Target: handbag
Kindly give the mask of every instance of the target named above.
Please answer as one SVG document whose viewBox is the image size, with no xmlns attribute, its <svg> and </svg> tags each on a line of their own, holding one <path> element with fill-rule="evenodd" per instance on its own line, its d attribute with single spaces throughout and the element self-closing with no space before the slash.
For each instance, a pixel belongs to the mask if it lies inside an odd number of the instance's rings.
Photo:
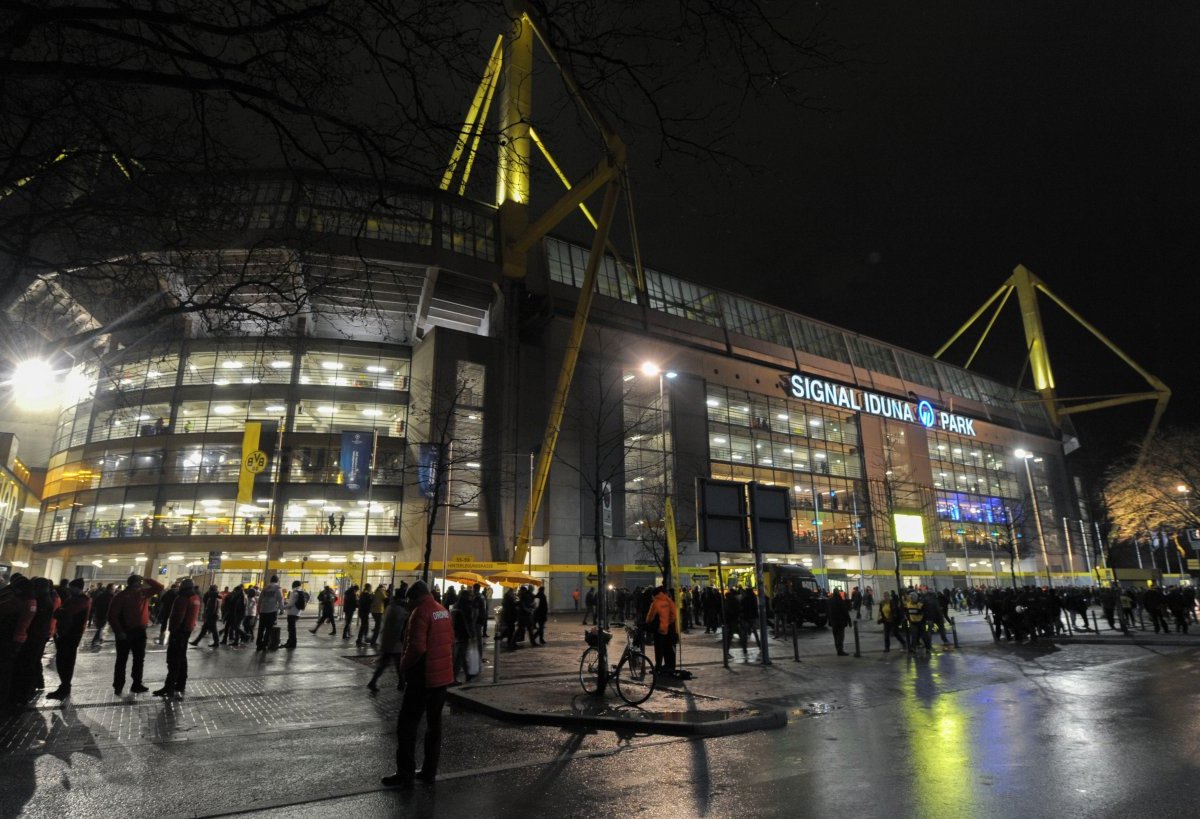
<svg viewBox="0 0 1200 819">
<path fill-rule="evenodd" d="M 478 643 L 472 640 L 468 645 L 465 658 L 466 666 L 466 673 L 470 676 L 475 676 L 479 674 L 481 670 L 481 661 Z"/>
</svg>

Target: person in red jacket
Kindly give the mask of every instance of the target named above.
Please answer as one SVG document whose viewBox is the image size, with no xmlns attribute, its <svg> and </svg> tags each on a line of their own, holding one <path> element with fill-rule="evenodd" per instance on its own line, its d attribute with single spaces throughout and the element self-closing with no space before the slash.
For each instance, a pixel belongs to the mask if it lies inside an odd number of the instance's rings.
<svg viewBox="0 0 1200 819">
<path fill-rule="evenodd" d="M 163 687 L 153 692 L 153 696 L 183 698 L 186 686 L 188 669 L 187 660 L 187 650 L 190 635 L 196 625 L 201 607 L 201 601 L 191 578 L 185 578 L 180 582 L 178 591 L 173 600 L 170 612 L 166 614 L 164 619 L 169 621 L 169 636 L 167 646 L 167 678 Z"/>
<path fill-rule="evenodd" d="M 0 590 L 0 710 L 10 704 L 16 675 L 17 657 L 28 638 L 28 632 L 37 612 L 37 601 L 33 589 L 32 581 L 18 573 L 11 576 L 10 586 Z"/>
<path fill-rule="evenodd" d="M 92 602 L 90 597 L 84 593 L 85 580 L 77 578 L 67 586 L 60 606 L 53 615 L 58 624 L 56 644 L 56 669 L 60 678 L 59 688 L 45 696 L 49 699 L 66 699 L 70 694 L 79 645 L 82 639 L 90 618 Z"/>
<path fill-rule="evenodd" d="M 135 573 L 129 577 L 126 588 L 114 596 L 109 608 L 108 621 L 113 630 L 117 648 L 113 684 L 115 694 L 120 696 L 124 687 L 126 666 L 129 656 L 133 656 L 131 675 L 133 682 L 129 691 L 136 694 L 150 691 L 142 683 L 142 677 L 146 647 L 146 631 L 149 624 L 149 605 L 152 597 L 163 590 L 164 586 L 151 578 L 143 578 Z"/>
<path fill-rule="evenodd" d="M 435 779 L 440 755 L 441 733 L 441 714 L 448 686 L 453 682 L 453 626 L 449 612 L 434 599 L 423 581 L 415 581 L 406 594 L 411 612 L 407 622 L 405 647 L 398 666 L 406 681 L 405 691 L 398 718 L 397 772 L 380 780 L 387 786 L 411 786 L 416 779 L 431 785 Z M 415 765 L 416 732 L 423 713 L 426 719 L 423 768 L 418 771 Z"/>
</svg>

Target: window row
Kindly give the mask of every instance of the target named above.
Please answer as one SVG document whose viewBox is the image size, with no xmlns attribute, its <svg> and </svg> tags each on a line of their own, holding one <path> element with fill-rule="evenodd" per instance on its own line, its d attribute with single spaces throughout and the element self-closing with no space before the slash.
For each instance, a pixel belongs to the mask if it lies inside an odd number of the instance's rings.
<svg viewBox="0 0 1200 819">
<path fill-rule="evenodd" d="M 163 402 L 101 411 L 91 418 L 91 404 L 63 412 L 52 450 L 58 452 L 86 443 L 135 438 L 159 438 L 163 436 L 242 431 L 247 420 L 276 419 L 286 417 L 290 402 L 281 398 L 259 398 L 255 399 L 220 399 L 180 402 L 175 405 Z M 295 402 L 293 424 L 290 432 L 331 433 L 347 430 L 378 430 L 382 436 L 404 437 L 406 433 L 407 405 L 351 401 L 305 401 Z"/>
<path fill-rule="evenodd" d="M 168 484 L 234 484 L 240 475 L 241 443 L 210 443 L 202 445 L 187 445 L 177 448 L 117 447 L 87 459 L 54 458 L 47 472 L 44 494 L 46 498 L 83 490 L 126 486 Z M 306 483 L 339 484 L 343 479 L 340 467 L 340 447 L 335 445 L 291 447 L 284 484 L 302 484 Z M 405 482 L 405 473 L 414 469 L 412 462 L 406 464 L 401 442 L 391 439 L 380 439 L 371 482 L 381 486 L 399 486 Z M 272 481 L 278 460 L 274 460 L 260 476 L 262 481 Z"/>
<path fill-rule="evenodd" d="M 750 427 L 756 434 L 792 436 L 841 444 L 857 445 L 859 440 L 858 426 L 854 415 L 841 414 L 830 408 L 812 405 L 780 397 L 769 397 L 709 384 L 707 391 L 707 415 L 711 424 L 725 424 L 738 427 Z"/>
<path fill-rule="evenodd" d="M 998 407 L 1013 407 L 1012 389 L 980 375 L 792 314 L 764 304 L 648 269 L 645 273 L 648 305 L 650 309 L 802 351 L 824 358 L 855 366 Z M 587 249 L 549 238 L 546 245 L 551 280 L 580 288 L 589 254 Z M 611 257 L 606 257 L 598 276 L 596 292 L 634 304 L 637 300 L 628 276 L 618 270 Z M 1034 419 L 1043 418 L 1039 404 L 1016 403 L 1016 410 Z"/>
</svg>

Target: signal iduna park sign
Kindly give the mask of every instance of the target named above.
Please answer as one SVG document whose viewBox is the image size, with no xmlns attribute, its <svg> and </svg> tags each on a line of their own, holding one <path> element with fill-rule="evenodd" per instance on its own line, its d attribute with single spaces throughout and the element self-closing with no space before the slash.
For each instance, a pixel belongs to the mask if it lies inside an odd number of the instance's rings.
<svg viewBox="0 0 1200 819">
<path fill-rule="evenodd" d="M 793 397 L 910 423 L 919 423 L 928 428 L 936 428 L 972 437 L 976 436 L 973 424 L 974 420 L 957 414 L 936 409 L 929 400 L 922 399 L 915 403 L 818 378 L 808 376 L 798 372 L 787 377 L 786 388 Z"/>
</svg>

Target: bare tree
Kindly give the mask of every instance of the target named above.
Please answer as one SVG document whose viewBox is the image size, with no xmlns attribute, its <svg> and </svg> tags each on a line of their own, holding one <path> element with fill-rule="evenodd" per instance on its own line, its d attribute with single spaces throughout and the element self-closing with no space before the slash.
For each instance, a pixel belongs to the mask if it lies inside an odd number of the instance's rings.
<svg viewBox="0 0 1200 819">
<path fill-rule="evenodd" d="M 40 317 L 39 329 L 65 346 L 84 345 L 122 328 L 139 332 L 185 315 L 216 323 L 230 314 L 265 328 L 304 315 L 321 292 L 361 294 L 363 312 L 376 294 L 351 287 L 356 274 L 305 276 L 303 261 L 264 250 L 280 246 L 278 230 L 312 227 L 307 223 L 276 224 L 248 167 L 282 168 L 292 176 L 296 206 L 334 205 L 351 221 L 411 219 L 412 201 L 396 191 L 397 182 L 428 188 L 439 180 L 492 41 L 516 12 L 527 11 L 575 84 L 560 84 L 556 67 L 544 54 L 535 67 L 541 87 L 558 90 L 542 104 L 545 134 L 575 128 L 573 94 L 585 93 L 635 138 L 647 136 L 656 165 L 677 156 L 739 159 L 729 138 L 748 105 L 821 108 L 811 90 L 812 74 L 840 65 L 835 46 L 820 33 L 821 12 L 803 6 L 747 0 L 703 0 L 670 6 L 573 0 L 437 0 L 415 4 L 373 0 L 278 0 L 248 4 L 207 2 L 4 0 L 0 4 L 0 100 L 0 307 L 19 306 L 16 320 Z M 193 248 L 234 247 L 242 254 L 213 265 Z M 494 146 L 504 137 L 490 124 L 481 137 Z M 339 234 L 362 240 L 363 230 L 342 225 Z M 312 174 L 319 174 L 327 187 L 315 190 Z"/>
<path fill-rule="evenodd" d="M 564 419 L 564 430 L 579 441 L 578 450 L 560 446 L 555 453 L 555 461 L 578 475 L 581 495 L 591 513 L 594 553 L 598 568 L 605 563 L 602 512 L 606 485 L 612 487 L 614 502 L 623 502 L 630 493 L 641 495 L 648 480 L 655 484 L 650 465 L 630 456 L 641 449 L 638 443 L 658 433 L 658 414 L 634 398 L 639 392 L 632 352 L 611 334 L 599 329 L 589 330 L 586 353 L 581 358 L 569 409 Z M 626 521 L 627 530 L 632 522 Z"/>
<path fill-rule="evenodd" d="M 1107 472 L 1102 492 L 1109 519 L 1115 534 L 1121 537 L 1138 537 L 1163 529 L 1200 528 L 1200 509 L 1197 505 L 1197 493 L 1200 489 L 1200 431 L 1192 429 L 1169 429 L 1161 431 L 1147 444 L 1140 457 L 1132 455 L 1112 465 Z"/>
<path fill-rule="evenodd" d="M 441 395 L 433 393 L 433 385 L 413 382 L 413 394 L 434 395 L 412 406 L 429 408 L 418 412 L 425 417 L 410 416 L 408 428 L 418 442 L 417 468 L 412 473 L 413 485 L 405 489 L 419 498 L 414 521 L 410 515 L 406 528 L 417 531 L 421 539 L 421 579 L 428 582 L 431 572 L 433 549 L 440 525 L 445 525 L 441 515 L 449 515 L 452 509 L 475 509 L 483 492 L 481 464 L 485 456 L 483 449 L 483 425 L 481 401 L 483 393 L 482 368 L 460 368 L 451 391 Z"/>
</svg>

